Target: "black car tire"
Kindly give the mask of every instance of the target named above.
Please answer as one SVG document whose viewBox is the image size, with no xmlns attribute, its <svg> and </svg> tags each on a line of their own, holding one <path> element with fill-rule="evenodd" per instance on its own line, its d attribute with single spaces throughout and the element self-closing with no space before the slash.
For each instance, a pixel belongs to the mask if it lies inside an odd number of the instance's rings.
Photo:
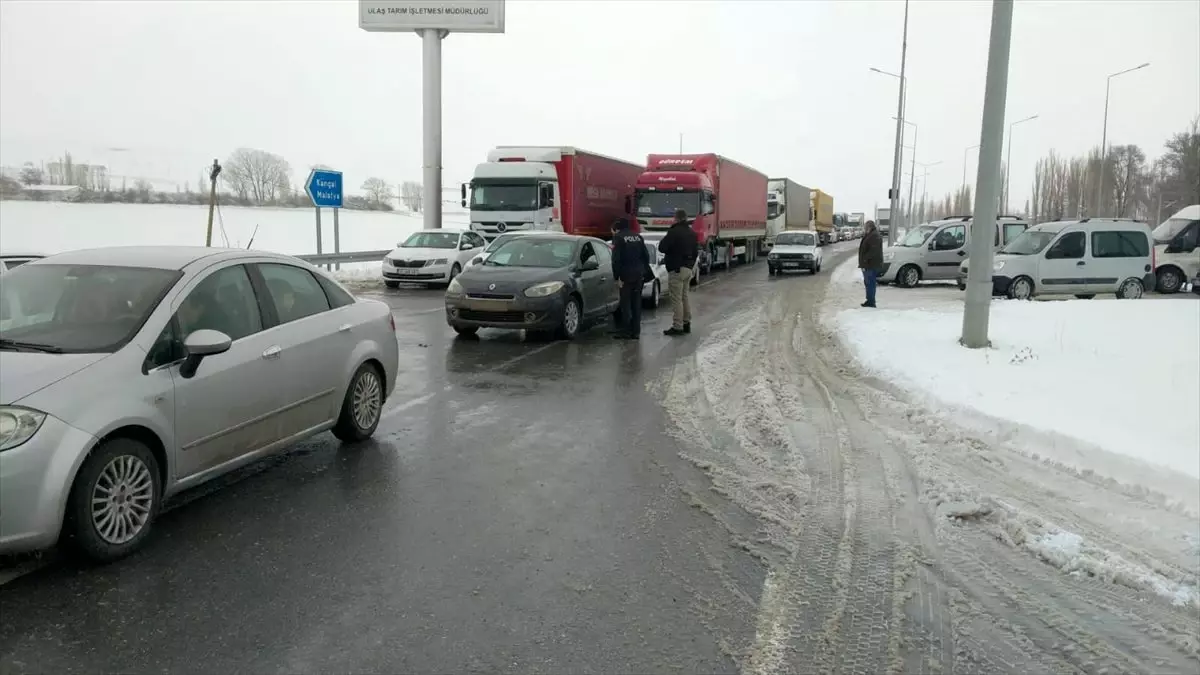
<svg viewBox="0 0 1200 675">
<path fill-rule="evenodd" d="M 74 552 L 94 562 L 108 563 L 129 555 L 141 546 L 149 535 L 159 511 L 162 494 L 161 471 L 156 457 L 147 445 L 137 440 L 120 437 L 105 441 L 92 450 L 81 466 L 71 487 L 66 510 L 63 535 L 65 544 Z M 97 531 L 92 510 L 93 496 L 102 474 L 111 463 L 123 457 L 129 457 L 141 463 L 149 472 L 151 501 L 148 514 L 139 531 L 128 541 L 116 544 L 106 541 Z"/>
<path fill-rule="evenodd" d="M 575 296 L 570 296 L 564 306 L 562 317 L 556 333 L 560 339 L 569 340 L 573 339 L 578 335 L 583 319 L 582 307 L 579 301 Z M 574 317 L 572 322 L 572 312 L 574 312 Z"/>
<path fill-rule="evenodd" d="M 333 435 L 340 440 L 347 443 L 361 442 L 373 435 L 382 417 L 382 411 L 385 400 L 386 387 L 383 373 L 373 363 L 364 363 L 356 371 L 350 382 L 343 400 L 338 419 L 332 430 Z M 361 388 L 364 396 L 377 396 L 377 400 L 374 404 L 375 410 L 364 424 L 356 413 L 355 398 Z M 366 378 L 374 378 L 374 393 L 369 391 L 373 385 Z"/>
<path fill-rule="evenodd" d="M 479 328 L 474 326 L 452 326 L 457 335 L 465 337 L 472 337 L 477 335 Z"/>
</svg>

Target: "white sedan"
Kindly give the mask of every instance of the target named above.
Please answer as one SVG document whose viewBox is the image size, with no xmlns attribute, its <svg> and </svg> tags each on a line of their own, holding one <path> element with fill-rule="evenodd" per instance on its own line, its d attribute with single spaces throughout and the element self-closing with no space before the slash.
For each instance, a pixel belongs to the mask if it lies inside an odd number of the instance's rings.
<svg viewBox="0 0 1200 675">
<path fill-rule="evenodd" d="M 646 248 L 651 261 L 651 266 L 654 273 L 654 281 L 643 286 L 643 300 L 645 305 L 650 308 L 657 308 L 660 303 L 662 294 L 666 291 L 668 282 L 668 274 L 663 262 L 663 255 L 658 252 L 658 244 L 662 238 L 646 240 Z"/>
<path fill-rule="evenodd" d="M 398 350 L 392 313 L 386 303 L 356 298 L 323 272 L 293 257 L 256 251 L 194 247 L 124 247 L 69 252 L 26 263 L 4 275 L 0 301 L 9 316 L 0 338 L 4 366 L 0 378 L 0 554 L 42 549 L 58 541 L 97 561 L 124 557 L 144 543 L 165 498 L 281 450 L 302 439 L 328 430 L 345 442 L 363 441 L 374 433 L 397 378 Z"/>
<path fill-rule="evenodd" d="M 456 228 L 446 228 L 437 230 L 425 230 L 413 233 L 382 260 L 382 277 L 387 288 L 397 288 L 401 282 L 448 285 L 472 260 L 484 250 L 486 242 L 482 236 L 472 231 Z"/>
</svg>

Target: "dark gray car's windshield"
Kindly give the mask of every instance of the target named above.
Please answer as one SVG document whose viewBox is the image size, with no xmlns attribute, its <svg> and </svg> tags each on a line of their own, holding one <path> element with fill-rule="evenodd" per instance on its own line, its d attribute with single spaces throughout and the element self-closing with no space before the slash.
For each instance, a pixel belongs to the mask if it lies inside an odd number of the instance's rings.
<svg viewBox="0 0 1200 675">
<path fill-rule="evenodd" d="M 999 250 L 1000 253 L 1015 255 L 1032 255 L 1041 252 L 1056 236 L 1057 232 L 1049 231 L 1027 230 L 1011 242 Z"/>
<path fill-rule="evenodd" d="M 548 239 L 529 237 L 519 237 L 504 243 L 483 262 L 484 266 L 554 268 L 565 267 L 571 264 L 575 258 L 576 242 L 564 239 Z"/>
<path fill-rule="evenodd" d="M 696 192 L 672 192 L 638 191 L 636 195 L 636 204 L 637 216 L 663 218 L 674 217 L 676 209 L 683 209 L 688 218 L 695 218 L 699 212 L 700 204 L 700 194 Z"/>
<path fill-rule="evenodd" d="M 907 247 L 920 247 L 937 228 L 937 226 L 929 225 L 919 226 L 907 232 L 901 241 L 897 243 L 898 246 Z"/>
<path fill-rule="evenodd" d="M 506 235 L 501 235 L 496 238 L 485 248 L 484 252 L 490 254 L 497 250 L 497 248 L 521 235 L 511 234 L 504 234 Z"/>
<path fill-rule="evenodd" d="M 775 244 L 779 245 L 815 246 L 815 236 L 810 233 L 782 233 L 776 236 Z"/>
<path fill-rule="evenodd" d="M 529 210 L 538 209 L 538 189 L 536 184 L 477 184 L 472 187 L 470 208 L 479 211 L 498 211 Z"/>
<path fill-rule="evenodd" d="M 401 246 L 401 248 L 423 248 L 446 249 L 454 249 L 458 247 L 459 235 L 456 233 L 438 232 L 418 232 L 410 236 Z"/>
<path fill-rule="evenodd" d="M 23 266 L 5 275 L 0 286 L 0 349 L 90 353 L 112 352 L 124 345 L 140 328 L 166 292 L 180 276 L 179 271 L 149 268 L 88 265 L 57 265 L 44 263 Z"/>
</svg>

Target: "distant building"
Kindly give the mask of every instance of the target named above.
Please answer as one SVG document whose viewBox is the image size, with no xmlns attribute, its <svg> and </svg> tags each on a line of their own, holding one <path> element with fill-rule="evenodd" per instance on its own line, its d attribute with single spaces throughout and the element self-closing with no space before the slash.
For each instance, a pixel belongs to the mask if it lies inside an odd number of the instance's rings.
<svg viewBox="0 0 1200 675">
<path fill-rule="evenodd" d="M 74 186 L 93 191 L 105 191 L 109 189 L 109 182 L 108 167 L 101 165 L 95 165 L 65 161 L 53 161 L 45 164 L 46 183 L 57 186 Z"/>
</svg>

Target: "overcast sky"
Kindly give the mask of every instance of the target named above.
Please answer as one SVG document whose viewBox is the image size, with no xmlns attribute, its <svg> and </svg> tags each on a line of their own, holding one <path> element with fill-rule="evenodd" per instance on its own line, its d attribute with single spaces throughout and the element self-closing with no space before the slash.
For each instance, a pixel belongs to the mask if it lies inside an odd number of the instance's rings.
<svg viewBox="0 0 1200 675">
<path fill-rule="evenodd" d="M 651 1 L 509 0 L 506 35 L 450 35 L 444 46 L 444 182 L 457 186 L 497 144 L 568 144 L 640 162 L 648 152 L 676 152 L 682 132 L 685 152 L 719 152 L 775 176 L 784 176 L 833 194 L 838 211 L 868 211 L 885 202 L 891 169 L 898 80 L 870 72 L 870 67 L 899 72 L 903 1 Z M 0 165 L 48 160 L 69 149 L 78 160 L 110 164 L 116 172 L 195 183 L 204 165 L 242 145 L 272 151 L 291 161 L 297 185 L 316 162 L 343 170 L 353 187 L 369 176 L 421 180 L 421 51 L 417 35 L 368 33 L 357 28 L 357 0 L 196 1 L 0 0 Z M 1108 129 L 1110 144 L 1139 143 L 1153 158 L 1167 138 L 1200 112 L 1200 3 L 1195 0 L 1092 1 L 1016 2 L 1008 94 L 1008 122 L 1038 113 L 1039 119 L 1017 126 L 1012 150 L 1014 203 L 1023 203 L 1037 158 L 1052 148 L 1073 155 L 1101 142 L 1106 75 L 1149 61 L 1150 67 L 1113 80 Z M 964 149 L 979 143 L 991 2 L 932 0 L 910 6 L 908 118 L 918 125 L 916 161 L 930 163 L 929 195 L 953 191 L 962 181 Z M 972 183 L 977 152 L 970 151 L 966 170 Z"/>
</svg>

